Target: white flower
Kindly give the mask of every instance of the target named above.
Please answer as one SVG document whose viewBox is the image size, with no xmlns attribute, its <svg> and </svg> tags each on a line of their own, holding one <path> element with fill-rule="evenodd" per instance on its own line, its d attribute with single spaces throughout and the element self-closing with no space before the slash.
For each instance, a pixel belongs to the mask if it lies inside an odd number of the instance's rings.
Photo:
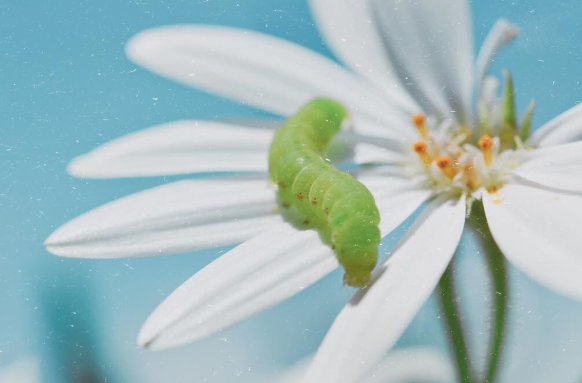
<svg viewBox="0 0 582 383">
<path fill-rule="evenodd" d="M 387 261 L 376 269 L 373 286 L 359 293 L 341 312 L 320 349 L 308 378 L 312 381 L 353 381 L 366 372 L 397 340 L 436 285 L 457 247 L 464 225 L 468 199 L 482 199 L 493 236 L 507 258 L 528 275 L 553 290 L 582 300 L 582 237 L 576 234 L 582 209 L 582 143 L 573 142 L 582 138 L 582 104 L 542 126 L 523 147 L 504 148 L 508 141 L 470 139 L 462 134 L 474 134 L 477 119 L 471 110 L 471 94 L 478 94 L 479 117 L 493 127 L 499 126 L 499 101 L 494 95 L 495 79 L 484 77 L 492 57 L 515 35 L 515 28 L 503 20 L 495 24 L 474 64 L 469 9 L 466 0 L 428 1 L 392 1 L 311 0 L 317 24 L 331 49 L 352 71 L 298 45 L 255 32 L 222 27 L 196 26 L 167 27 L 143 32 L 130 41 L 126 51 L 135 62 L 171 78 L 285 117 L 296 111 L 301 104 L 320 95 L 337 99 L 350 108 L 357 134 L 344 136 L 356 142 L 354 160 L 358 164 L 373 162 L 387 165 L 362 171 L 358 177 L 372 191 L 380 210 L 382 235 L 388 234 L 426 201 L 430 201 Z M 69 172 L 87 178 L 108 178 L 218 171 L 230 172 L 255 171 L 247 178 L 180 181 L 122 198 L 92 211 L 64 225 L 47 239 L 46 248 L 57 255 L 93 258 L 113 258 L 181 253 L 242 243 L 193 276 L 156 309 L 142 329 L 138 342 L 158 349 L 201 339 L 290 297 L 338 267 L 333 251 L 321 242 L 315 230 L 300 230 L 283 221 L 276 211 L 275 193 L 264 177 L 272 131 L 204 121 L 181 121 L 122 137 L 72 161 Z M 427 120 L 416 116 L 417 130 L 410 119 L 421 111 Z"/>
</svg>

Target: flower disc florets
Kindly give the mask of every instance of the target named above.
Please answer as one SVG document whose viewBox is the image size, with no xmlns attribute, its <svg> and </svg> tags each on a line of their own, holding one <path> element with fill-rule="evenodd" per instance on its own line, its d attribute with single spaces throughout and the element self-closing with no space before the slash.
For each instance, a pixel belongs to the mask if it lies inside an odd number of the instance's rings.
<svg viewBox="0 0 582 383">
<path fill-rule="evenodd" d="M 504 97 L 481 105 L 479 118 L 469 125 L 455 122 L 451 120 L 438 121 L 434 118 L 427 118 L 421 114 L 414 115 L 411 119 L 418 134 L 418 140 L 411 145 L 411 160 L 408 169 L 410 175 L 417 178 L 427 186 L 444 193 L 463 194 L 479 199 L 481 191 L 496 192 L 508 181 L 510 171 L 520 164 L 527 150 L 523 143 L 529 135 L 533 102 L 529 107 L 521 124 L 517 125 L 513 96 L 513 87 L 508 73 Z M 488 108 L 482 106 L 487 104 Z"/>
</svg>

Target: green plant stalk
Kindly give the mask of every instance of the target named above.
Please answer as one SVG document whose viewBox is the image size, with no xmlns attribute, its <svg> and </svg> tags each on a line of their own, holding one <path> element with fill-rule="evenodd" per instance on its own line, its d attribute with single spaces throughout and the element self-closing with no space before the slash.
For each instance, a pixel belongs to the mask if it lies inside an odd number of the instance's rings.
<svg viewBox="0 0 582 383">
<path fill-rule="evenodd" d="M 492 306 L 493 320 L 490 336 L 489 356 L 484 373 L 483 383 L 495 383 L 498 377 L 503 348 L 506 337 L 506 320 L 508 312 L 508 292 L 507 269 L 504 257 L 494 240 L 488 226 L 483 206 L 480 201 L 474 201 L 468 222 L 478 235 L 490 274 L 493 300 Z M 463 383 L 473 383 L 477 382 L 470 363 L 470 358 L 465 335 L 458 307 L 454 281 L 451 264 L 442 276 L 438 286 L 440 307 L 445 319 L 449 341 L 454 354 L 459 381 Z"/>
<path fill-rule="evenodd" d="M 472 383 L 476 382 L 473 372 L 470 365 L 470 359 L 463 329 L 458 308 L 456 303 L 457 301 L 451 263 L 441 278 L 438 288 L 439 292 L 439 303 L 445 319 L 445 323 L 448 331 L 448 336 L 450 345 L 453 351 L 456 364 L 459 381 L 463 383 Z"/>
<path fill-rule="evenodd" d="M 501 358 L 503 351 L 503 345 L 506 338 L 506 329 L 507 325 L 506 320 L 508 312 L 508 292 L 507 269 L 504 257 L 494 240 L 487 224 L 486 218 L 482 202 L 475 201 L 468 224 L 478 233 L 487 263 L 489 269 L 493 292 L 493 323 L 490 336 L 489 360 L 485 372 L 485 383 L 494 383 L 498 376 Z"/>
</svg>

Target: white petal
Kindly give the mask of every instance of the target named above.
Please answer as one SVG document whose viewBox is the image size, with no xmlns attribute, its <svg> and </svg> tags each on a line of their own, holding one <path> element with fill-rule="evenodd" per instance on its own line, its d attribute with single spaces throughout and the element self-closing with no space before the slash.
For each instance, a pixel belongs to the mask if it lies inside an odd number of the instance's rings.
<svg viewBox="0 0 582 383">
<path fill-rule="evenodd" d="M 274 212 L 276 206 L 274 190 L 270 188 L 265 180 L 218 180 L 191 180 L 176 182 L 127 196 L 99 207 L 72 220 L 55 231 L 45 242 L 48 251 L 61 256 L 89 258 L 116 258 L 171 254 L 188 252 L 240 243 L 282 222 L 282 217 Z"/>
<path fill-rule="evenodd" d="M 582 214 L 582 195 L 561 194 L 543 189 L 517 184 L 506 184 L 497 194 L 491 195 L 484 193 L 483 200 L 489 227 L 496 242 L 506 257 L 524 273 L 548 288 L 576 299 L 582 300 L 582 237 L 580 233 L 580 218 Z"/>
<path fill-rule="evenodd" d="M 582 142 L 576 142 L 568 144 L 559 145 L 531 151 L 527 155 L 528 159 L 517 168 L 514 173 L 532 182 L 552 188 L 577 192 L 582 192 Z"/>
<path fill-rule="evenodd" d="M 418 383 L 422 382 L 441 383 L 450 383 L 455 381 L 455 373 L 449 360 L 439 352 L 433 349 L 426 347 L 413 347 L 405 349 L 392 350 L 377 367 L 372 370 L 363 381 L 363 383 Z"/>
<path fill-rule="evenodd" d="M 413 143 L 406 139 L 412 138 L 417 139 L 416 135 L 411 135 L 408 137 L 404 134 L 398 136 L 400 137 L 383 137 L 366 135 L 359 132 L 351 132 L 346 130 L 341 133 L 340 137 L 355 143 L 372 145 L 401 154 L 406 151 L 406 146 Z"/>
<path fill-rule="evenodd" d="M 377 171 L 365 172 L 357 178 L 370 190 L 374 197 L 381 216 L 380 229 L 383 237 L 388 234 L 397 227 L 427 200 L 432 195 L 429 189 L 420 188 L 407 178 L 403 177 L 397 173 L 390 174 L 391 169 L 387 166 Z"/>
<path fill-rule="evenodd" d="M 131 39 L 127 46 L 127 54 L 135 62 L 158 73 L 180 82 L 236 100 L 264 110 L 287 116 L 295 112 L 302 104 L 315 97 L 326 96 L 338 99 L 349 107 L 359 124 L 368 120 L 386 123 L 385 129 L 393 129 L 408 121 L 408 117 L 381 97 L 369 86 L 352 74 L 325 57 L 296 44 L 261 33 L 224 27 L 202 26 L 176 26 L 159 28 L 142 32 Z"/>
<path fill-rule="evenodd" d="M 165 348 L 182 344 L 208 336 L 271 306 L 297 293 L 315 282 L 336 268 L 338 264 L 334 254 L 330 247 L 324 244 L 315 230 L 301 231 L 285 223 L 242 244 L 213 262 L 192 277 L 170 295 L 150 316 L 140 332 L 138 343 L 157 349 Z"/>
<path fill-rule="evenodd" d="M 443 0 L 439 1 L 423 0 L 370 0 L 371 18 L 381 31 L 386 54 L 398 76 L 406 84 L 409 91 L 424 111 L 446 116 L 453 114 L 459 120 L 467 119 L 471 97 L 473 73 L 473 56 L 472 33 L 469 5 L 467 0 Z"/>
<path fill-rule="evenodd" d="M 369 164 L 373 163 L 378 164 L 389 164 L 402 163 L 408 159 L 406 155 L 382 148 L 375 145 L 365 144 L 358 144 L 355 148 L 353 158 L 353 162 L 357 164 Z"/>
<path fill-rule="evenodd" d="M 375 200 L 380 212 L 381 220 L 379 227 L 383 236 L 387 235 L 397 227 L 427 200 L 431 195 L 431 191 L 420 189 L 409 189 L 407 188 L 393 194 L 382 196 L 383 193 L 374 193 Z"/>
<path fill-rule="evenodd" d="M 494 103 L 498 103 L 500 100 L 498 95 L 499 85 L 499 79 L 494 76 L 487 76 L 483 79 L 482 86 L 480 96 L 483 101 L 488 105 L 492 105 Z"/>
<path fill-rule="evenodd" d="M 264 376 L 257 379 L 253 379 L 250 383 L 297 383 L 302 377 L 305 373 L 311 361 L 311 357 L 307 357 L 300 360 L 290 367 L 287 368 L 282 371 L 275 373 L 268 374 Z"/>
<path fill-rule="evenodd" d="M 576 141 L 582 140 L 582 102 L 572 108 L 556 117 L 535 131 L 532 135 L 528 143 L 535 147 L 545 147 L 573 142 Z"/>
<path fill-rule="evenodd" d="M 459 242 L 464 225 L 465 213 L 465 197 L 455 201 L 439 199 L 433 202 L 426 208 L 397 248 L 391 258 L 374 273 L 375 281 L 368 289 L 358 292 L 340 313 L 323 342 L 303 383 L 314 383 L 323 381 L 350 383 L 357 381 L 394 345 L 422 305 L 434 289 L 447 266 Z"/>
<path fill-rule="evenodd" d="M 159 306 L 143 327 L 139 340 L 141 344 L 151 344 L 155 348 L 166 348 L 203 338 L 245 319 L 301 291 L 337 267 L 337 262 L 333 251 L 323 243 L 315 230 L 300 231 L 290 226 L 282 225 L 273 230 L 255 237 L 222 256 L 187 281 Z M 429 196 L 425 191 L 409 190 L 410 181 L 386 180 L 380 181 L 379 177 L 367 176 L 366 180 L 374 189 L 383 186 L 382 191 L 375 191 L 382 218 L 381 227 L 382 235 L 386 235 L 408 217 Z"/>
<path fill-rule="evenodd" d="M 184 174 L 200 172 L 267 172 L 268 151 L 273 135 L 273 129 L 262 129 L 209 121 L 178 121 L 142 130 L 105 143 L 88 153 L 74 159 L 69 165 L 68 170 L 71 175 L 83 178 L 109 178 L 155 176 Z M 401 161 L 403 157 L 401 141 L 385 138 L 365 136 L 347 133 L 339 134 L 333 144 L 337 147 L 356 144 L 356 155 L 354 159 L 355 163 Z M 373 142 L 375 146 L 358 142 Z M 345 159 L 331 155 L 332 159 Z"/>
<path fill-rule="evenodd" d="M 352 69 L 380 88 L 386 98 L 411 114 L 419 112 L 420 108 L 411 98 L 398 77 L 392 69 L 392 63 L 386 58 L 384 45 L 380 32 L 374 23 L 370 1 L 366 0 L 357 1 L 349 0 L 310 0 L 309 3 L 318 27 L 332 51 L 345 63 Z"/>
<path fill-rule="evenodd" d="M 481 81 L 475 85 L 480 88 L 479 93 L 479 98 L 477 101 L 477 112 L 479 116 L 478 118 L 488 122 L 492 126 L 497 126 L 500 122 L 502 101 L 499 97 L 498 93 L 499 85 L 499 79 L 493 76 L 488 75 Z"/>
<path fill-rule="evenodd" d="M 480 88 L 487 74 L 488 67 L 498 52 L 509 44 L 512 40 L 516 38 L 519 32 L 518 28 L 504 19 L 498 19 L 488 34 L 484 42 L 479 51 L 476 61 L 476 74 L 475 85 L 477 90 L 477 94 L 481 96 Z"/>
<path fill-rule="evenodd" d="M 33 383 L 40 382 L 40 367 L 39 362 L 36 358 L 20 359 L 5 367 L 4 365 L 0 371 L 0 383 Z"/>
<path fill-rule="evenodd" d="M 207 121 L 178 121 L 135 132 L 106 143 L 86 154 L 76 158 L 71 162 L 68 168 L 69 173 L 75 176 L 85 178 L 107 178 L 172 175 L 199 172 L 267 171 L 267 153 L 273 133 L 270 129 L 251 128 L 223 123 Z"/>
<path fill-rule="evenodd" d="M 362 383 L 419 383 L 423 382 L 442 383 L 450 383 L 454 381 L 455 377 L 454 371 L 450 362 L 439 352 L 433 349 L 426 347 L 410 347 L 403 349 L 393 350 L 369 373 Z M 266 383 L 295 383 L 299 382 L 306 372 L 311 362 L 311 357 L 300 361 L 292 367 L 287 369 L 280 373 L 271 375 L 258 381 Z"/>
</svg>

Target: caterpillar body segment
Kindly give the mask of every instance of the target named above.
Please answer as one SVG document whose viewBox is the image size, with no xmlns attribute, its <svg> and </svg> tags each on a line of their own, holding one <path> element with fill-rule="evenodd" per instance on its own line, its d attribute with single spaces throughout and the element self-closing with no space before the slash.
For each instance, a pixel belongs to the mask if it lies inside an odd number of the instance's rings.
<svg viewBox="0 0 582 383">
<path fill-rule="evenodd" d="M 360 216 L 351 219 L 346 222 L 340 227 L 334 230 L 332 235 L 335 252 L 345 271 L 344 278 L 344 283 L 351 286 L 358 287 L 365 286 L 369 281 L 377 260 L 378 246 L 381 238 L 377 223 L 372 222 L 367 218 Z"/>
<path fill-rule="evenodd" d="M 333 171 L 333 166 L 323 161 L 314 161 L 314 162 L 303 168 L 294 179 L 292 186 L 292 193 L 296 200 L 296 208 L 305 216 L 311 216 L 317 210 L 321 211 L 321 209 L 317 209 L 317 201 L 313 202 L 310 198 L 310 193 L 313 183 L 323 174 L 327 172 Z M 325 215 L 316 215 L 315 219 L 324 222 L 325 220 Z"/>
<path fill-rule="evenodd" d="M 337 169 L 323 157 L 323 152 L 331 140 L 337 133 L 348 115 L 344 107 L 335 101 L 328 99 L 315 99 L 306 104 L 277 130 L 271 144 L 269 155 L 269 176 L 278 186 L 278 193 L 283 204 L 293 206 L 324 235 L 327 235 L 339 261 L 345 271 L 344 282 L 351 286 L 365 286 L 377 261 L 377 250 L 380 239 L 380 232 L 378 228 L 380 216 L 373 197 L 367 188 L 349 174 Z"/>
</svg>

